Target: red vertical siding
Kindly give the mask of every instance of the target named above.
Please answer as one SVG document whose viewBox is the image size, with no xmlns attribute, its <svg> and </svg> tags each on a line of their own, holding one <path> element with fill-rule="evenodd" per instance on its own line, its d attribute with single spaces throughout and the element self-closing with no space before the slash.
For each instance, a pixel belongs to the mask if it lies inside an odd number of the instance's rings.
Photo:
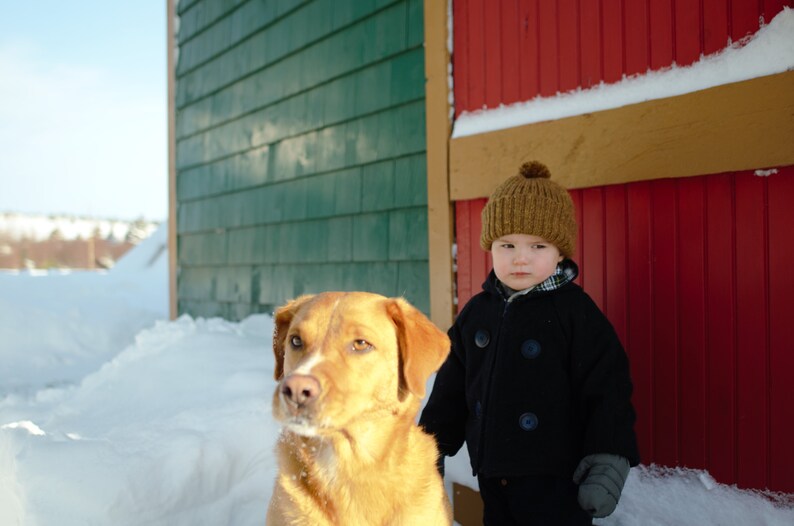
<svg viewBox="0 0 794 526">
<path fill-rule="evenodd" d="M 789 403 L 794 396 L 794 334 L 792 294 L 794 290 L 794 244 L 790 243 L 794 220 L 794 167 L 785 167 L 766 178 L 749 172 L 643 182 L 571 191 L 580 228 L 575 257 L 581 268 L 579 282 L 608 315 L 628 351 L 635 388 L 634 401 L 638 414 L 636 429 L 644 462 L 708 469 L 719 481 L 794 493 L 794 421 Z M 460 307 L 477 291 L 490 268 L 488 255 L 479 249 L 480 215 L 485 199 L 457 203 L 459 295 Z"/>
<path fill-rule="evenodd" d="M 770 429 L 768 437 L 770 444 L 770 487 L 794 493 L 794 447 L 794 420 L 791 407 L 794 364 L 794 326 L 792 322 L 792 292 L 794 288 L 794 245 L 791 241 L 794 221 L 794 167 L 787 167 L 768 179 L 769 276 L 769 314 L 768 325 L 769 341 L 767 369 L 767 379 L 769 390 Z"/>
<path fill-rule="evenodd" d="M 500 14 L 502 74 L 502 103 L 509 104 L 522 100 L 520 94 L 520 59 L 521 35 L 520 31 L 522 23 L 519 13 L 518 0 L 503 0 L 500 4 Z"/>
<path fill-rule="evenodd" d="M 726 47 L 729 42 L 730 29 L 728 13 L 729 5 L 729 0 L 701 0 L 703 16 L 702 23 L 702 38 L 703 54 L 709 54 L 714 53 Z"/>
<path fill-rule="evenodd" d="M 598 2 L 582 2 L 577 18 L 573 18 L 575 13 L 571 13 L 571 19 L 578 24 L 577 44 L 579 49 L 579 60 L 573 63 L 581 63 L 580 81 L 571 88 L 563 86 L 563 91 L 567 91 L 580 86 L 586 88 L 599 84 L 603 78 L 602 71 L 602 29 L 601 10 Z"/>
<path fill-rule="evenodd" d="M 678 336 L 677 313 L 679 298 L 677 284 L 676 248 L 678 231 L 676 217 L 677 200 L 675 180 L 664 180 L 654 183 L 651 198 L 651 271 L 648 277 L 651 290 L 651 326 L 654 400 L 653 407 L 653 458 L 663 465 L 675 465 L 679 463 L 678 450 L 679 430 L 677 417 L 680 401 L 678 394 L 679 382 L 678 374 L 679 358 L 677 351 Z"/>
<path fill-rule="evenodd" d="M 678 290 L 687 291 L 686 300 L 678 302 L 678 340 L 679 388 L 678 395 L 683 402 L 679 406 L 678 419 L 681 436 L 678 464 L 689 467 L 701 467 L 706 465 L 706 303 L 704 283 L 706 259 L 705 220 L 706 198 L 705 177 L 683 179 L 678 182 L 678 225 L 676 257 L 675 265 L 678 270 Z"/>
<path fill-rule="evenodd" d="M 504 101 L 501 88 L 503 84 L 502 73 L 502 57 L 505 51 L 501 46 L 500 29 L 501 24 L 500 11 L 501 2 L 485 5 L 483 11 L 483 38 L 488 45 L 484 46 L 485 57 L 484 58 L 485 76 L 483 80 L 485 87 L 485 105 L 489 107 L 496 107 Z"/>
<path fill-rule="evenodd" d="M 625 71 L 624 50 L 624 33 L 622 0 L 601 0 L 603 49 L 600 58 L 603 64 L 603 80 L 608 83 L 613 83 L 619 81 Z M 582 43 L 583 48 L 587 47 L 589 40 L 583 34 Z M 587 79 L 583 73 L 583 81 Z M 583 82 L 583 88 L 588 86 Z"/>
<path fill-rule="evenodd" d="M 675 18 L 674 23 L 675 34 L 674 35 L 674 59 L 677 65 L 682 66 L 689 65 L 698 60 L 702 51 L 700 30 L 701 26 L 701 3 L 688 0 L 675 0 L 673 5 Z"/>
<path fill-rule="evenodd" d="M 519 7 L 521 48 L 520 49 L 520 92 L 521 100 L 528 100 L 540 93 L 539 76 L 539 59 L 538 0 L 520 0 Z M 456 105 L 456 115 L 462 110 L 469 109 L 465 106 Z M 456 73 L 455 78 L 458 78 Z"/>
<path fill-rule="evenodd" d="M 600 305 L 604 305 L 604 254 L 603 247 L 605 242 L 603 188 L 594 188 L 582 193 L 582 218 L 580 223 L 582 243 L 581 260 L 587 262 L 587 289 L 594 301 Z"/>
<path fill-rule="evenodd" d="M 559 0 L 557 17 L 559 50 L 559 82 L 558 91 L 563 92 L 573 90 L 580 86 L 580 80 L 579 76 L 580 70 L 580 58 L 579 39 L 580 35 L 579 18 L 579 0 Z"/>
<path fill-rule="evenodd" d="M 454 25 L 453 32 L 453 45 L 454 51 L 451 58 L 453 66 L 454 79 L 458 79 L 454 85 L 454 103 L 456 110 L 456 116 L 462 108 L 470 109 L 474 107 L 468 95 L 469 87 L 468 79 L 472 76 L 469 69 L 468 58 L 469 51 L 468 40 L 469 36 L 468 25 L 469 12 L 468 5 L 468 0 L 454 0 L 452 5 Z"/>
<path fill-rule="evenodd" d="M 640 74 L 674 65 L 690 65 L 702 56 L 716 52 L 758 30 L 761 17 L 768 22 L 786 6 L 794 4 L 791 0 L 605 0 L 592 1 L 572 0 L 503 0 L 496 2 L 481 0 L 453 0 L 454 34 L 453 69 L 456 114 L 532 99 L 537 96 L 552 96 L 559 92 L 591 87 L 603 81 L 616 82 L 626 75 Z"/>
<path fill-rule="evenodd" d="M 730 177 L 707 177 L 707 214 L 706 227 L 707 259 L 705 287 L 707 302 L 707 375 L 706 382 L 708 411 L 707 416 L 707 465 L 712 466 L 712 474 L 720 480 L 735 480 L 735 438 L 736 428 L 735 415 L 736 411 L 734 383 L 735 379 L 735 274 L 733 258 L 727 256 L 735 253 L 734 236 L 732 222 L 735 215 L 733 208 L 733 188 Z"/>
<path fill-rule="evenodd" d="M 650 66 L 649 17 L 647 2 L 642 1 L 635 2 L 629 1 L 624 4 L 625 52 L 625 73 L 629 75 L 646 73 Z"/>
<path fill-rule="evenodd" d="M 650 183 L 644 182 L 627 186 L 627 215 L 631 220 L 631 227 L 628 232 L 628 268 L 627 277 L 631 308 L 628 323 L 628 336 L 625 342 L 631 365 L 631 371 L 635 386 L 633 399 L 637 413 L 636 431 L 640 445 L 642 455 L 647 458 L 654 450 L 653 415 L 654 374 L 652 357 L 654 348 L 652 338 L 652 294 L 650 277 L 651 247 L 651 208 Z"/>
<path fill-rule="evenodd" d="M 767 201 L 767 179 L 759 177 L 737 177 L 735 183 L 736 216 L 743 219 L 736 222 L 736 252 L 747 256 L 736 258 L 736 318 L 738 322 L 736 331 L 737 381 L 737 479 L 739 484 L 746 487 L 758 487 L 764 485 L 768 463 L 768 407 L 766 379 L 766 356 L 758 356 L 759 350 L 764 353 L 768 346 L 766 324 L 768 318 L 767 305 L 768 234 L 766 220 L 766 210 L 761 205 Z"/>
<path fill-rule="evenodd" d="M 538 33 L 539 39 L 538 44 L 539 54 L 538 58 L 539 68 L 539 81 L 540 89 L 539 94 L 543 96 L 553 96 L 559 89 L 559 59 L 558 11 L 556 2 L 540 1 L 538 11 Z"/>
<path fill-rule="evenodd" d="M 603 276 L 604 282 L 604 311 L 611 321 L 622 343 L 627 341 L 628 305 L 628 291 L 626 278 L 628 270 L 627 262 L 628 254 L 627 248 L 626 195 L 626 187 L 616 185 L 604 188 L 605 197 L 604 202 L 604 262 L 605 268 Z"/>
<path fill-rule="evenodd" d="M 657 70 L 673 64 L 674 48 L 673 31 L 672 0 L 655 0 L 649 3 L 649 21 L 648 21 L 650 45 L 650 69 Z"/>
</svg>

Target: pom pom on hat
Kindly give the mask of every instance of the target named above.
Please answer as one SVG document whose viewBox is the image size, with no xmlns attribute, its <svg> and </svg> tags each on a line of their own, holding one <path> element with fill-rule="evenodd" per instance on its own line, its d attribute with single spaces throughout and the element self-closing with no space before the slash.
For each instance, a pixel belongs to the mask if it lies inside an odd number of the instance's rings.
<svg viewBox="0 0 794 526">
<path fill-rule="evenodd" d="M 489 251 L 494 240 L 509 234 L 525 234 L 538 236 L 555 245 L 564 257 L 572 257 L 575 245 L 577 232 L 573 202 L 567 190 L 556 182 L 552 181 L 549 169 L 537 160 L 521 164 L 518 174 L 507 179 L 494 190 L 482 211 L 482 227 L 480 245 L 484 250 Z"/>
<path fill-rule="evenodd" d="M 519 170 L 520 175 L 528 179 L 537 178 L 550 179 L 551 175 L 549 169 L 543 164 L 537 161 L 530 161 L 522 164 Z"/>
</svg>

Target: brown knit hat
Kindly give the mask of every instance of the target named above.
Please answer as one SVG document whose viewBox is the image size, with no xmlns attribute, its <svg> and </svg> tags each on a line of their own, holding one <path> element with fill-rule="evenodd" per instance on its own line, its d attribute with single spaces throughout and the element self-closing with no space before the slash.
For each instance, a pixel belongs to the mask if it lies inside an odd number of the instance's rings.
<svg viewBox="0 0 794 526">
<path fill-rule="evenodd" d="M 484 250 L 489 251 L 494 240 L 509 234 L 525 234 L 538 236 L 555 245 L 564 257 L 573 256 L 577 233 L 574 208 L 572 200 L 566 189 L 551 180 L 548 168 L 538 161 L 526 162 L 520 167 L 519 174 L 512 176 L 494 190 L 482 212 L 482 227 L 480 245 Z"/>
</svg>

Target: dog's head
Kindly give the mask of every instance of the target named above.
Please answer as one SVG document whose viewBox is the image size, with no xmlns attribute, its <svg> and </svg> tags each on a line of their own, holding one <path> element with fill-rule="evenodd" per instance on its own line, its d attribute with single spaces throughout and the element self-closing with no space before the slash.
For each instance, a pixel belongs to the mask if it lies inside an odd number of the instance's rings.
<svg viewBox="0 0 794 526">
<path fill-rule="evenodd" d="M 425 384 L 430 375 L 439 368 L 449 352 L 449 338 L 419 311 L 401 298 L 390 298 L 363 292 L 329 292 L 316 295 L 299 297 L 276 310 L 273 346 L 275 357 L 275 377 L 279 382 L 273 400 L 273 415 L 294 432 L 309 436 L 346 428 L 349 422 L 387 412 L 395 413 L 412 401 L 421 399 L 425 394 Z"/>
</svg>

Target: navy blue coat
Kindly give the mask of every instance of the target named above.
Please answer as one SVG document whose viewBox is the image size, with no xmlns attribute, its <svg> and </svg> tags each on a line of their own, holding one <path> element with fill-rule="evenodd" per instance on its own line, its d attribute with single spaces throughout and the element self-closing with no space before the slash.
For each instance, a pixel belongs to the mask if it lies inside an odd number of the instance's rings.
<svg viewBox="0 0 794 526">
<path fill-rule="evenodd" d="M 577 285 L 571 282 L 554 291 L 546 292 L 535 290 L 508 303 L 492 271 L 483 287 L 484 291 L 473 297 L 459 314 L 449 333 L 452 344 L 451 354 L 438 372 L 431 395 L 419 421 L 425 430 L 435 436 L 442 455 L 453 456 L 466 441 L 474 473 L 486 476 L 522 476 L 545 474 L 569 477 L 582 457 L 595 453 L 612 453 L 626 457 L 633 467 L 640 462 L 634 429 L 635 413 L 630 400 L 632 388 L 627 357 L 613 327 L 589 296 Z"/>
</svg>

